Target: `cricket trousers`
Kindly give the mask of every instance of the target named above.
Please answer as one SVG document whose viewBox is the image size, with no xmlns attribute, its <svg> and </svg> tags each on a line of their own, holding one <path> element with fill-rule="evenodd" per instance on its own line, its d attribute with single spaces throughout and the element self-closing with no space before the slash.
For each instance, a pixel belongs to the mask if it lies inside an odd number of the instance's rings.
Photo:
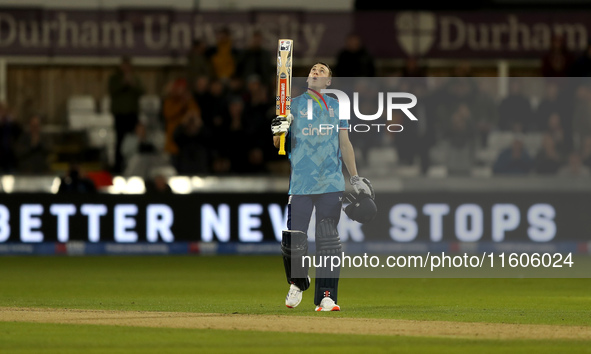
<svg viewBox="0 0 591 354">
<path fill-rule="evenodd" d="M 287 226 L 289 230 L 298 231 L 308 234 L 308 229 L 310 225 L 312 214 L 315 209 L 316 228 L 315 232 L 316 244 L 316 256 L 327 254 L 335 254 L 340 252 L 340 242 L 336 228 L 340 219 L 342 206 L 343 192 L 333 192 L 331 193 L 308 195 L 290 195 L 288 203 L 288 213 Z M 329 272 L 325 269 L 316 267 L 315 291 L 314 301 L 317 306 L 325 296 L 330 296 L 336 303 L 338 291 L 339 270 Z M 330 222 L 325 222 L 330 218 Z M 327 230 L 326 225 L 330 225 Z"/>
</svg>

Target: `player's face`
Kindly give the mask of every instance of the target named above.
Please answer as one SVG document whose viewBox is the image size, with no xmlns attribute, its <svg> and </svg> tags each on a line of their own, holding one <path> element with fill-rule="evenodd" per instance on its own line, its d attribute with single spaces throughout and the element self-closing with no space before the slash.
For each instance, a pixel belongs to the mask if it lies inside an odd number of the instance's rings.
<svg viewBox="0 0 591 354">
<path fill-rule="evenodd" d="M 330 85 L 330 74 L 329 70 L 325 65 L 319 64 L 315 64 L 311 69 L 307 80 L 309 88 L 320 89 L 325 88 Z"/>
</svg>

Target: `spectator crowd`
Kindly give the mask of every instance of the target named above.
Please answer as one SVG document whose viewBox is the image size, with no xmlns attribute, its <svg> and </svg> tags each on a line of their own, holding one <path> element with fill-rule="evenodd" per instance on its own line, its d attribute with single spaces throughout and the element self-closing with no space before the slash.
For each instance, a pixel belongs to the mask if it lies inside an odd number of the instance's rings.
<svg viewBox="0 0 591 354">
<path fill-rule="evenodd" d="M 373 98 L 379 92 L 395 90 L 414 93 L 420 103 L 411 110 L 419 119 L 411 122 L 399 112 L 393 113 L 392 120 L 405 128 L 399 133 L 351 134 L 354 146 L 361 151 L 359 165 L 364 166 L 372 149 L 385 146 L 396 150 L 400 166 L 418 164 L 423 175 L 432 167 L 431 150 L 444 142 L 447 148 L 447 167 L 450 175 L 465 175 L 479 162 L 474 152 L 487 148 L 491 134 L 502 132 L 513 133 L 514 139 L 494 157 L 491 167 L 494 174 L 527 174 L 577 176 L 589 176 L 591 167 L 591 80 L 591 45 L 582 53 L 570 53 L 559 35 L 554 39 L 550 50 L 540 60 L 540 77 L 544 78 L 544 94 L 535 105 L 527 94 L 527 78 L 509 78 L 508 93 L 500 99 L 489 83 L 494 80 L 480 80 L 472 75 L 469 65 L 459 64 L 453 76 L 443 80 L 428 77 L 426 68 L 420 65 L 420 58 L 407 58 L 405 65 L 389 88 L 366 79 L 377 76 L 374 59 L 357 34 L 347 36 L 342 50 L 335 55 L 334 77 L 365 78 L 355 82 L 355 91 Z M 161 176 L 152 171 L 161 167 L 172 167 L 178 175 L 268 175 L 285 173 L 286 158 L 277 155 L 270 134 L 270 121 L 275 115 L 275 53 L 265 48 L 262 33 L 254 32 L 246 48 L 237 50 L 228 28 L 221 28 L 213 46 L 196 40 L 187 55 L 185 74 L 172 80 L 164 87 L 156 114 L 152 117 L 140 117 L 140 99 L 146 93 L 141 78 L 135 72 L 131 58 L 125 56 L 107 84 L 116 134 L 115 163 L 111 170 L 114 174 L 135 175 L 153 179 L 153 186 L 161 184 Z M 34 115 L 22 126 L 6 105 L 0 105 L 0 172 L 4 174 L 50 174 L 49 148 L 42 138 L 43 115 Z M 541 137 L 539 150 L 533 154 L 524 147 L 523 136 L 536 133 Z M 374 112 L 375 107 L 361 107 L 365 113 Z M 351 125 L 356 124 L 352 114 Z"/>
</svg>

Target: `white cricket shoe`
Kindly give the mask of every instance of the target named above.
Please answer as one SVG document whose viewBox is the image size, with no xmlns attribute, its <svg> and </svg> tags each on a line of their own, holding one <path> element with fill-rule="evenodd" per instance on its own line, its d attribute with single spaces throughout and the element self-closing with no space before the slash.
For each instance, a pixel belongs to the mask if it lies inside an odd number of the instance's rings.
<svg viewBox="0 0 591 354">
<path fill-rule="evenodd" d="M 340 311 L 340 306 L 335 303 L 330 297 L 326 297 L 324 298 L 323 298 L 319 306 L 316 307 L 315 311 Z"/>
<path fill-rule="evenodd" d="M 289 291 L 286 297 L 285 303 L 288 308 L 294 308 L 299 305 L 302 299 L 303 292 L 299 287 L 294 284 L 291 284 L 290 287 Z"/>
</svg>

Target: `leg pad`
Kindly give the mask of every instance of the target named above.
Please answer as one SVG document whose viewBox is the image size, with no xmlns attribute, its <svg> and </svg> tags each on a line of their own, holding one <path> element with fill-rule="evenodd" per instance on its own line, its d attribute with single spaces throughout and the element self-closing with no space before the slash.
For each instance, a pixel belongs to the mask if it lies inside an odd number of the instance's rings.
<svg viewBox="0 0 591 354">
<path fill-rule="evenodd" d="M 300 288 L 303 291 L 308 289 L 310 285 L 310 281 L 308 277 L 309 265 L 302 266 L 302 258 L 308 254 L 308 246 L 307 235 L 303 232 L 300 231 L 284 230 L 282 236 L 281 248 L 287 282 L 290 284 L 294 284 Z"/>
<path fill-rule="evenodd" d="M 336 220 L 328 218 L 318 222 L 316 229 L 316 259 L 327 256 L 333 256 L 337 257 L 341 255 L 342 247 L 338 233 Z M 315 304 L 319 305 L 321 301 L 324 297 L 328 296 L 337 302 L 338 288 L 338 284 L 340 273 L 340 266 L 332 269 L 330 260 L 325 266 L 316 268 L 315 291 Z"/>
</svg>

